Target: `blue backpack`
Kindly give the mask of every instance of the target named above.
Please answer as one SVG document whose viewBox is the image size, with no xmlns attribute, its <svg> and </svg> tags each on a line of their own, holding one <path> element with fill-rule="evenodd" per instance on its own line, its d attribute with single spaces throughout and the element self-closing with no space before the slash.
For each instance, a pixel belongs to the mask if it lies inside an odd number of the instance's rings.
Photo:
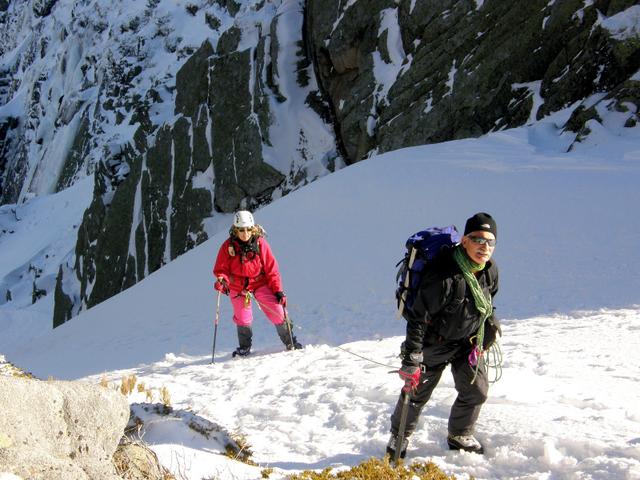
<svg viewBox="0 0 640 480">
<path fill-rule="evenodd" d="M 412 235 L 406 242 L 406 252 L 404 258 L 397 263 L 399 267 L 396 277 L 397 286 L 396 295 L 398 306 L 398 316 L 403 315 L 405 309 L 411 310 L 413 306 L 422 277 L 428 268 L 428 265 L 442 249 L 457 245 L 462 237 L 454 225 L 445 227 L 429 227 Z"/>
</svg>

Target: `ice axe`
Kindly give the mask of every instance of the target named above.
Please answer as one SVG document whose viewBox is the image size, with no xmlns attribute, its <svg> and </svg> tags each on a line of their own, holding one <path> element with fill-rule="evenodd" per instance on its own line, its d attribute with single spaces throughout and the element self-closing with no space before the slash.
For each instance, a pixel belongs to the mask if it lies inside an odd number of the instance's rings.
<svg viewBox="0 0 640 480">
<path fill-rule="evenodd" d="M 394 453 L 393 460 L 396 466 L 398 466 L 401 453 L 402 446 L 404 442 L 405 432 L 408 413 L 409 400 L 410 394 L 410 390 L 405 390 L 403 387 L 403 402 L 401 412 L 400 420 Z"/>
</svg>

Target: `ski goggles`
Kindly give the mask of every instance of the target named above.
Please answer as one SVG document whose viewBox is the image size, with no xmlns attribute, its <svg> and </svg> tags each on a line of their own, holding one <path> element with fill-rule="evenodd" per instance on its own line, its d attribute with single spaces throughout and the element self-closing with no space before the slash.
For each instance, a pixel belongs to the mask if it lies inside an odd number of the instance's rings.
<svg viewBox="0 0 640 480">
<path fill-rule="evenodd" d="M 482 237 L 475 236 L 469 235 L 468 238 L 475 243 L 481 245 L 486 245 L 490 247 L 495 247 L 496 243 L 496 239 L 490 239 Z"/>
</svg>

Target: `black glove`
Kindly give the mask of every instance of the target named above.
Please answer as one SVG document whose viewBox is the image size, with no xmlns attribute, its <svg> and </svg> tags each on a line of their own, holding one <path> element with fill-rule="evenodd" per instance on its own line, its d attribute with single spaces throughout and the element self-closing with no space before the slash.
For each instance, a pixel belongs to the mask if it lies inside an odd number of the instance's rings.
<svg viewBox="0 0 640 480">
<path fill-rule="evenodd" d="M 419 366 L 423 361 L 423 355 L 422 351 L 418 352 L 413 352 L 411 353 L 407 351 L 406 346 L 406 341 L 402 341 L 400 348 L 400 357 L 402 360 L 402 366 Z"/>
<path fill-rule="evenodd" d="M 287 303 L 286 295 L 284 292 L 280 291 L 279 291 L 275 293 L 276 298 L 279 304 L 283 306 L 284 307 L 286 307 Z"/>
<path fill-rule="evenodd" d="M 502 335 L 501 327 L 499 321 L 493 316 L 485 321 L 485 329 L 483 343 L 483 350 L 489 349 Z"/>
</svg>

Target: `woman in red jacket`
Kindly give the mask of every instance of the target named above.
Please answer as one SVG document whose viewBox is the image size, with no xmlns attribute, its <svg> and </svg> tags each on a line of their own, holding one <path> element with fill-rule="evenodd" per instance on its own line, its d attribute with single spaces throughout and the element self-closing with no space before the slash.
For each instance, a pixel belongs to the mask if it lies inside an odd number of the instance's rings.
<svg viewBox="0 0 640 480">
<path fill-rule="evenodd" d="M 233 320 L 237 327 L 239 346 L 233 353 L 233 357 L 249 355 L 252 342 L 252 300 L 256 301 L 269 320 L 275 325 L 278 335 L 288 350 L 303 348 L 302 346 L 290 332 L 285 320 L 286 295 L 283 291 L 278 265 L 269 245 L 264 237 L 266 231 L 259 225 L 255 224 L 253 216 L 249 211 L 239 211 L 234 216 L 234 223 L 230 230 L 230 236 L 219 249 L 213 271 L 216 278 L 215 289 L 229 296 L 234 310 Z"/>
</svg>

